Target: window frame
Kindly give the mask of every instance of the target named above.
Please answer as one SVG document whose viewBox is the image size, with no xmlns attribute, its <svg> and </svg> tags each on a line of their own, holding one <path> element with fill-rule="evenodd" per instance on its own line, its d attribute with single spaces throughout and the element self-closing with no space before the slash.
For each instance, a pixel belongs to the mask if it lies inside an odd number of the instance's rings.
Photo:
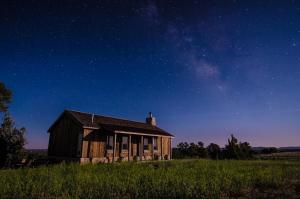
<svg viewBox="0 0 300 199">
<path fill-rule="evenodd" d="M 121 145 L 121 149 L 127 151 L 129 148 L 128 142 L 129 138 L 128 136 L 122 136 Z M 124 147 L 125 146 L 127 147 Z"/>
<path fill-rule="evenodd" d="M 158 137 L 154 137 L 152 138 L 153 140 L 153 149 L 154 151 L 158 151 Z"/>
<path fill-rule="evenodd" d="M 114 148 L 113 144 L 114 145 L 113 143 L 114 141 L 114 136 L 113 135 L 109 135 L 107 136 L 106 149 L 108 151 L 112 151 Z"/>
<path fill-rule="evenodd" d="M 143 149 L 144 151 L 148 151 L 149 149 L 149 138 L 148 137 L 144 137 L 143 140 Z M 147 140 L 147 145 L 145 145 L 145 140 Z"/>
</svg>

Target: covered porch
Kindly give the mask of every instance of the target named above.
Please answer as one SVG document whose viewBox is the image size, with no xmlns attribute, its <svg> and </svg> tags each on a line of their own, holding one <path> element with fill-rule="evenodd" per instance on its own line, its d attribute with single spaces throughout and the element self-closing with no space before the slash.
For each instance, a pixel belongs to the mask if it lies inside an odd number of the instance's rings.
<svg viewBox="0 0 300 199">
<path fill-rule="evenodd" d="M 112 161 L 119 161 L 142 160 L 154 160 L 154 159 L 158 160 L 163 158 L 161 147 L 157 146 L 162 143 L 162 137 L 130 134 L 123 132 L 115 132 L 114 134 L 107 137 L 107 144 L 106 157 L 112 157 Z"/>
<path fill-rule="evenodd" d="M 115 131 L 98 132 L 100 131 L 94 132 L 93 136 L 86 137 L 84 140 L 83 149 L 83 154 L 85 145 L 87 144 L 87 157 L 80 158 L 82 163 L 87 162 L 97 163 L 104 162 L 138 161 L 149 160 L 156 160 L 171 159 L 171 138 L 158 135 L 150 134 L 146 134 L 133 132 L 123 131 L 113 130 Z"/>
</svg>

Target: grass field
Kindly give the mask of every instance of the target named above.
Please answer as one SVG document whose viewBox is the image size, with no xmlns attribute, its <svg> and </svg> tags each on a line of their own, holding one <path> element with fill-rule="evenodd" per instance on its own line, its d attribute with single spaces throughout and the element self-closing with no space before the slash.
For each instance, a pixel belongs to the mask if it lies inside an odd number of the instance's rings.
<svg viewBox="0 0 300 199">
<path fill-rule="evenodd" d="M 125 163 L 94 165 L 63 164 L 59 165 L 32 169 L 4 170 L 0 170 L 0 198 L 101 198 L 300 198 L 300 161 L 269 161 L 265 160 L 245 161 L 229 161 L 223 160 L 219 161 L 207 160 L 175 160 L 166 162 L 138 163 Z"/>
</svg>

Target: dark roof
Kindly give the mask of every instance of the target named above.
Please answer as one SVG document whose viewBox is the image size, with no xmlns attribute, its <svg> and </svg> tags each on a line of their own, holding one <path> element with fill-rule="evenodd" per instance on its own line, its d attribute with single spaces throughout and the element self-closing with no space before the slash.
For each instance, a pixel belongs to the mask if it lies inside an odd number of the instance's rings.
<svg viewBox="0 0 300 199">
<path fill-rule="evenodd" d="M 116 118 L 99 115 L 95 114 L 79 112 L 80 111 L 66 110 L 65 109 L 65 113 L 69 113 L 79 122 L 80 122 L 83 127 L 94 128 L 102 128 L 109 131 L 126 131 L 140 133 L 147 134 L 151 134 L 167 136 L 172 136 L 173 138 L 173 135 L 155 126 L 145 123 Z M 94 118 L 92 124 L 92 117 Z"/>
</svg>

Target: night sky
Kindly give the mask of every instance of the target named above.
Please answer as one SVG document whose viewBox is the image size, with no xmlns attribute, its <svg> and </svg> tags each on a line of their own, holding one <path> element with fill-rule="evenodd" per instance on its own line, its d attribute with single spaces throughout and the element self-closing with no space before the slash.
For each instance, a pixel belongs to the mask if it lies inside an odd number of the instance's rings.
<svg viewBox="0 0 300 199">
<path fill-rule="evenodd" d="M 175 135 L 174 146 L 181 141 L 203 141 L 206 145 L 213 142 L 223 146 L 232 132 L 238 139 L 249 142 L 253 146 L 300 146 L 300 2 L 284 0 L 280 1 L 113 1 L 57 1 L 51 0 L 21 1 L 1 0 L 0 5 L 0 78 L 14 93 L 10 111 L 18 127 L 25 126 L 27 130 L 28 148 L 47 148 L 48 142 L 47 129 L 65 108 L 136 120 L 143 122 L 149 111 L 153 112 L 159 126 Z"/>
</svg>

